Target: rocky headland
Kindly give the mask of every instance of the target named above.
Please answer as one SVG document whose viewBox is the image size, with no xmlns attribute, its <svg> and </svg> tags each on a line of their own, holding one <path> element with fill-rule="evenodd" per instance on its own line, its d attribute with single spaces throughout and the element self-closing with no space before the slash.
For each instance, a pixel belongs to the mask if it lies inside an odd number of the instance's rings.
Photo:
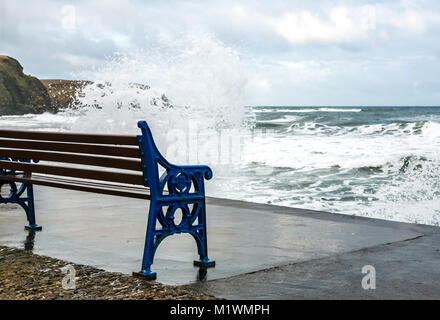
<svg viewBox="0 0 440 320">
<path fill-rule="evenodd" d="M 15 115 L 31 113 L 56 112 L 56 108 L 52 102 L 47 89 L 41 81 L 34 77 L 23 73 L 23 68 L 19 62 L 15 59 L 7 56 L 0 55 L 0 115 Z"/>
<path fill-rule="evenodd" d="M 85 87 L 94 83 L 92 81 L 74 80 L 50 79 L 38 79 L 32 76 L 24 74 L 22 65 L 15 59 L 11 57 L 0 55 L 0 116 L 7 115 L 39 114 L 45 112 L 56 113 L 62 109 L 71 108 L 77 108 L 83 106 L 80 102 L 80 98 Z M 151 98 L 150 104 L 164 108 L 173 107 L 165 94 Z M 133 82 L 128 85 L 137 90 L 149 90 L 150 86 Z M 109 82 L 95 84 L 98 90 L 103 90 L 103 95 L 105 95 L 105 89 L 113 85 Z M 132 103 L 132 107 L 137 109 L 136 103 Z"/>
</svg>

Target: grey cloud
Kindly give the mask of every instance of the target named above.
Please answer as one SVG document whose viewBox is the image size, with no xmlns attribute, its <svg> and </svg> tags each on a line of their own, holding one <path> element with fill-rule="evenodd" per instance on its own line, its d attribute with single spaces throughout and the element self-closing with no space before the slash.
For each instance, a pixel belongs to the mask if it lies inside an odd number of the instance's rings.
<svg viewBox="0 0 440 320">
<path fill-rule="evenodd" d="M 52 0 L 30 1 L 18 0 L 14 1 L 0 0 L 0 54 L 8 54 L 20 59 L 26 71 L 40 77 L 67 78 L 84 63 L 85 69 L 93 64 L 101 64 L 116 52 L 125 53 L 159 45 L 162 37 L 172 36 L 193 32 L 209 32 L 227 45 L 239 50 L 244 63 L 259 80 L 269 83 L 270 90 L 256 92 L 252 99 L 255 104 L 341 104 L 345 101 L 350 104 L 367 102 L 371 104 L 400 104 L 406 101 L 438 104 L 438 89 L 440 82 L 435 75 L 440 74 L 440 22 L 435 18 L 440 16 L 440 3 L 434 0 L 408 1 L 363 1 L 363 5 L 378 6 L 377 24 L 374 29 L 364 33 L 353 33 L 350 37 L 346 37 L 343 30 L 336 30 L 328 42 L 319 33 L 325 31 L 320 24 L 309 40 L 302 35 L 291 35 L 287 29 L 283 35 L 277 28 L 277 23 L 288 13 L 310 12 L 324 22 L 328 22 L 329 12 L 336 7 L 359 7 L 359 1 L 351 0 L 327 1 L 231 1 L 120 1 L 58 1 Z M 75 8 L 75 23 L 71 29 L 62 27 L 63 9 L 68 4 Z M 411 87 L 413 81 L 420 83 L 416 92 Z M 290 63 L 293 69 L 285 67 Z M 300 27 L 295 32 L 303 32 Z"/>
</svg>

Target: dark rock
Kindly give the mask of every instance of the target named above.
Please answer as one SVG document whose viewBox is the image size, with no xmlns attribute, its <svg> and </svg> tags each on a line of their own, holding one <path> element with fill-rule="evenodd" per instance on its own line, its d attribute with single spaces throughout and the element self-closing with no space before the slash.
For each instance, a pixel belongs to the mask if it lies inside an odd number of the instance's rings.
<svg viewBox="0 0 440 320">
<path fill-rule="evenodd" d="M 17 115 L 31 113 L 56 112 L 56 108 L 52 104 L 46 88 L 37 78 L 23 74 L 23 68 L 18 61 L 10 57 L 0 55 L 0 115 Z"/>
<path fill-rule="evenodd" d="M 81 96 L 83 90 L 85 86 L 92 84 L 92 81 L 73 80 L 51 79 L 41 79 L 42 84 L 46 87 L 53 107 L 57 109 L 57 110 L 69 108 L 77 108 L 81 106 L 78 100 L 78 96 Z"/>
</svg>

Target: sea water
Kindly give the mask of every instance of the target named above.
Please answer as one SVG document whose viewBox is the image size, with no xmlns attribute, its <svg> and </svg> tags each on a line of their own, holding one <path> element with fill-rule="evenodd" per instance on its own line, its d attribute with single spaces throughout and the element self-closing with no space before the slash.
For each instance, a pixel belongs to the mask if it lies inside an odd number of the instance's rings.
<svg viewBox="0 0 440 320">
<path fill-rule="evenodd" d="M 248 106 L 246 102 L 251 90 L 254 75 L 247 70 L 236 51 L 207 36 L 173 41 L 151 51 L 116 57 L 100 68 L 78 72 L 75 77 L 93 81 L 77 97 L 79 104 L 75 107 L 57 114 L 49 114 L 0 117 L 0 128 L 139 134 L 136 121 L 145 119 L 152 129 L 157 145 L 166 158 L 177 164 L 208 164 L 213 168 L 214 178 L 207 182 L 207 193 L 211 196 L 386 219 L 435 225 L 440 225 L 440 107 L 379 107 L 357 106 L 341 107 L 319 106 Z"/>
</svg>

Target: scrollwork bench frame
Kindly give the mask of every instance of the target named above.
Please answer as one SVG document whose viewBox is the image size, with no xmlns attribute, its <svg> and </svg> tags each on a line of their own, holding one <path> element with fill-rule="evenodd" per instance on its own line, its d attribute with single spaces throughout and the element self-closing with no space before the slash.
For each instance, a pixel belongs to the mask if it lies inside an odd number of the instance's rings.
<svg viewBox="0 0 440 320">
<path fill-rule="evenodd" d="M 0 203 L 16 203 L 24 208 L 29 224 L 25 229 L 42 230 L 36 222 L 34 202 L 33 185 L 42 185 L 52 187 L 150 200 L 144 251 L 142 261 L 141 276 L 151 280 L 156 279 L 156 273 L 151 270 L 155 253 L 160 243 L 168 236 L 181 233 L 188 233 L 195 239 L 200 260 L 194 261 L 194 265 L 206 268 L 215 266 L 215 262 L 208 259 L 205 193 L 204 179 L 212 179 L 212 170 L 207 166 L 178 166 L 170 163 L 162 156 L 154 142 L 152 134 L 146 122 L 139 120 L 138 125 L 142 134 L 138 135 L 111 135 L 7 130 L 0 130 L 0 186 L 9 185 L 10 192 L 8 197 L 0 196 Z M 175 213 L 180 209 L 182 213 L 181 221 L 176 224 Z M 57 162 L 63 165 L 49 165 L 45 163 Z M 97 166 L 106 170 L 95 170 Z M 86 169 L 77 165 L 86 165 Z"/>
</svg>

